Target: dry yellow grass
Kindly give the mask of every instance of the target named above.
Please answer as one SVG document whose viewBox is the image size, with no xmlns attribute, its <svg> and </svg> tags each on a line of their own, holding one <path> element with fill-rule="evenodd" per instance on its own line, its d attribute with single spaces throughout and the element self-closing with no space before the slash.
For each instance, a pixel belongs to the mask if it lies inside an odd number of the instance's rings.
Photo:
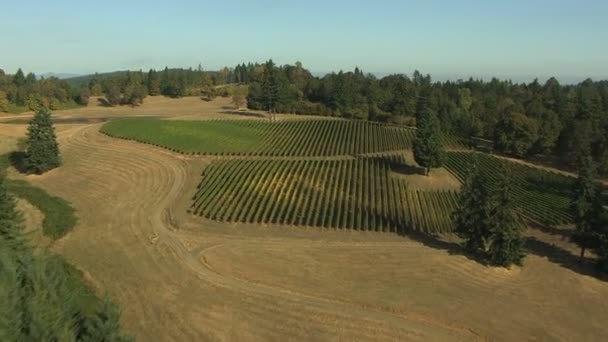
<svg viewBox="0 0 608 342">
<path fill-rule="evenodd" d="M 83 124 L 57 129 L 65 165 L 42 176 L 26 176 L 30 182 L 70 201 L 75 207 L 79 221 L 74 230 L 51 247 L 84 272 L 100 293 L 107 293 L 122 306 L 124 327 L 142 341 L 280 341 L 293 340 L 398 341 L 543 340 L 582 341 L 603 340 L 608 334 L 605 320 L 608 315 L 608 283 L 578 273 L 543 257 L 530 255 L 524 268 L 509 270 L 487 268 L 467 259 L 410 239 L 389 234 L 263 226 L 218 224 L 187 215 L 186 210 L 202 169 L 210 159 L 185 157 L 145 145 L 109 138 L 97 132 L 101 124 Z M 123 115 L 114 109 L 96 109 L 97 116 Z M 2 124 L 0 134 L 7 128 Z"/>
</svg>

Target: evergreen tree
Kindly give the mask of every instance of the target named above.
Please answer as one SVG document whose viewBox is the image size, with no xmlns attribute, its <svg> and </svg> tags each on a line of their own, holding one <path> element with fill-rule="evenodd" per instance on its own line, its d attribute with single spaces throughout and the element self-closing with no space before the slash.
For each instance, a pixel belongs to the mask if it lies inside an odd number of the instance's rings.
<svg viewBox="0 0 608 342">
<path fill-rule="evenodd" d="M 25 162 L 26 170 L 31 173 L 41 174 L 47 171 L 59 166 L 61 162 L 59 154 L 59 150 L 53 125 L 51 119 L 51 112 L 43 107 L 35 114 L 28 127 L 26 147 L 26 158 Z"/>
<path fill-rule="evenodd" d="M 2 112 L 6 112 L 8 111 L 9 101 L 8 101 L 6 93 L 4 91 L 0 91 L 0 113 Z"/>
<path fill-rule="evenodd" d="M 262 86 L 262 91 L 263 101 L 269 113 L 273 113 L 275 111 L 275 107 L 278 100 L 279 91 L 278 86 L 278 82 L 276 72 L 276 68 L 274 63 L 271 58 L 265 65 Z"/>
<path fill-rule="evenodd" d="M 599 222 L 602 211 L 601 186 L 596 180 L 595 166 L 591 157 L 585 157 L 581 162 L 581 167 L 578 174 L 578 178 L 573 192 L 574 196 L 571 206 L 576 227 L 572 239 L 581 249 L 580 258 L 582 262 L 585 252 L 588 248 L 597 248 L 600 242 L 600 235 L 598 231 L 600 223 Z"/>
<path fill-rule="evenodd" d="M 150 69 L 149 73 L 148 74 L 147 82 L 148 94 L 151 96 L 155 96 L 160 95 L 161 91 L 161 85 L 160 78 L 158 74 L 155 69 Z"/>
<path fill-rule="evenodd" d="M 599 221 L 599 240 L 598 245 L 596 249 L 596 253 L 598 256 L 598 268 L 600 271 L 608 273 L 608 210 L 604 209 L 601 214 Z"/>
<path fill-rule="evenodd" d="M 464 247 L 470 253 L 476 254 L 480 252 L 486 253 L 486 244 L 491 235 L 490 227 L 488 223 L 490 211 L 489 202 L 490 198 L 486 186 L 486 181 L 484 177 L 480 172 L 476 161 L 470 171 L 462 187 L 459 197 L 458 206 L 456 210 L 452 215 L 456 234 L 464 240 Z"/>
<path fill-rule="evenodd" d="M 24 239 L 22 233 L 21 218 L 16 210 L 14 198 L 9 194 L 4 183 L 4 178 L 0 178 L 0 341 L 130 341 L 128 337 L 120 335 L 119 310 L 107 300 L 99 303 L 79 280 L 80 274 L 76 272 L 59 257 L 50 255 L 43 252 L 35 255 Z"/>
<path fill-rule="evenodd" d="M 25 85 L 26 81 L 25 76 L 21 68 L 19 68 L 16 73 L 13 77 L 13 82 L 15 86 L 20 87 L 24 85 Z"/>
<path fill-rule="evenodd" d="M 436 115 L 429 110 L 424 110 L 417 121 L 417 128 L 414 143 L 414 158 L 418 164 L 426 168 L 428 174 L 429 169 L 439 167 L 442 165 L 444 156 L 443 148 L 440 141 L 440 131 L 439 122 Z"/>
<path fill-rule="evenodd" d="M 491 201 L 491 208 L 488 221 L 489 225 L 490 236 L 489 257 L 491 263 L 498 266 L 508 267 L 513 264 L 521 265 L 525 255 L 524 248 L 524 239 L 522 235 L 522 225 L 514 208 L 511 196 L 512 187 L 511 182 L 511 171 L 504 161 L 503 166 L 497 175 L 498 179 Z"/>
</svg>

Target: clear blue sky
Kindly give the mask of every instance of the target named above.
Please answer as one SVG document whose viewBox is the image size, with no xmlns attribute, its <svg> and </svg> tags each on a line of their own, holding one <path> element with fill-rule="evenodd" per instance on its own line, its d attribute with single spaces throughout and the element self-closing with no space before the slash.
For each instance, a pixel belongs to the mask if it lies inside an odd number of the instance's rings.
<svg viewBox="0 0 608 342">
<path fill-rule="evenodd" d="M 0 68 L 12 73 L 20 66 L 26 71 L 83 73 L 170 66 L 197 66 L 200 61 L 205 69 L 214 69 L 244 61 L 262 61 L 272 57 L 279 65 L 299 60 L 315 73 L 361 66 L 364 71 L 378 73 L 411 72 L 415 69 L 440 77 L 491 76 L 517 79 L 555 75 L 562 79 L 589 77 L 608 78 L 608 0 L 508 0 L 504 1 L 482 0 L 439 1 L 373 0 L 368 1 L 310 0 L 155 1 L 115 0 L 90 1 L 42 0 L 0 0 Z"/>
</svg>

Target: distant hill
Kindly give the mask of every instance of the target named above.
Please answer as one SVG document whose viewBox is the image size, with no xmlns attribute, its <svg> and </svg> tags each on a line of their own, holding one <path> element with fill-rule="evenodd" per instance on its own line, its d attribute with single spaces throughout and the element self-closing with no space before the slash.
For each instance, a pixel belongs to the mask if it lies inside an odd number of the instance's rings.
<svg viewBox="0 0 608 342">
<path fill-rule="evenodd" d="M 47 72 L 37 76 L 40 78 L 42 77 L 46 78 L 55 77 L 61 79 L 65 79 L 72 78 L 80 76 L 79 74 L 67 73 L 61 73 L 51 72 Z"/>
<path fill-rule="evenodd" d="M 99 73 L 86 75 L 82 75 L 74 77 L 67 78 L 65 79 L 71 87 L 75 87 L 77 88 L 84 85 L 88 85 L 91 79 L 96 76 L 97 78 L 101 80 L 118 76 L 121 76 L 127 73 L 127 71 L 113 71 L 115 72 Z"/>
</svg>

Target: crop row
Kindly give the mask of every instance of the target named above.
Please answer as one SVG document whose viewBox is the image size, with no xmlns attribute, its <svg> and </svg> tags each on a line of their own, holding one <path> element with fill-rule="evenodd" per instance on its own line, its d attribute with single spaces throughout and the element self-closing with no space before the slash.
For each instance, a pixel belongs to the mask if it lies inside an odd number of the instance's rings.
<svg viewBox="0 0 608 342">
<path fill-rule="evenodd" d="M 428 232 L 442 232 L 451 230 L 450 215 L 456 204 L 456 193 L 452 191 L 408 191 L 405 181 L 390 176 L 388 161 L 375 158 L 358 158 L 349 160 L 249 160 L 237 159 L 216 161 L 206 168 L 192 203 L 191 212 L 209 219 L 224 222 L 234 222 L 343 228 L 363 230 L 402 232 L 413 230 Z"/>
<path fill-rule="evenodd" d="M 102 127 L 101 132 L 111 137 L 127 139 L 162 147 L 183 154 L 251 156 L 296 156 L 300 157 L 323 156 L 358 155 L 410 149 L 415 133 L 415 129 L 391 126 L 373 122 L 350 120 L 296 120 L 273 122 L 254 120 L 220 120 L 198 121 L 164 120 L 145 118 L 129 118 L 109 122 Z M 464 146 L 459 139 L 451 136 L 442 136 L 442 142 L 446 147 L 460 148 Z"/>
<path fill-rule="evenodd" d="M 570 191 L 574 178 L 528 166 L 514 163 L 510 163 L 512 182 L 513 201 L 525 218 L 548 225 L 555 225 L 572 223 L 573 221 L 570 211 Z M 446 168 L 453 174 L 462 181 L 466 178 L 471 166 L 476 159 L 479 169 L 488 181 L 490 189 L 496 182 L 497 176 L 501 171 L 500 166 L 501 160 L 490 155 L 470 152 L 448 152 L 446 160 Z"/>
</svg>

